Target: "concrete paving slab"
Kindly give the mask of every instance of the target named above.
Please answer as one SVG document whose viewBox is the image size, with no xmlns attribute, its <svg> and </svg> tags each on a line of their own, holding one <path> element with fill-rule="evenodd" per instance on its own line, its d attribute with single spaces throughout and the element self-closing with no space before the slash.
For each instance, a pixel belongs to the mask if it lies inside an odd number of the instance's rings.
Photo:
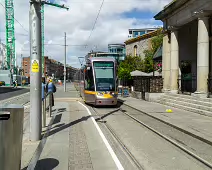
<svg viewBox="0 0 212 170">
<path fill-rule="evenodd" d="M 51 168 L 57 170 L 76 170 L 83 169 L 90 170 L 88 169 L 100 170 L 98 169 L 104 170 L 117 169 L 117 168 L 110 154 L 101 138 L 90 117 L 85 109 L 77 102 L 75 101 L 69 102 L 56 102 L 55 105 L 57 111 L 55 113 L 55 117 L 62 114 L 60 121 L 56 121 L 52 126 L 50 131 L 44 148 L 35 169 L 38 170 L 48 169 Z M 57 112 L 61 108 L 65 108 L 63 112 Z"/>
<path fill-rule="evenodd" d="M 134 121 L 127 116 L 123 114 L 124 113 L 119 111 L 107 116 L 103 120 L 107 122 L 115 132 L 116 134 L 137 160 L 145 170 L 187 170 L 189 169 L 196 170 L 205 169 L 203 170 L 209 169 L 187 154 L 183 152 L 173 145 L 147 129 Z M 100 114 L 105 115 L 109 113 L 113 109 L 107 109 L 109 108 L 103 109 L 96 109 Z"/>
<path fill-rule="evenodd" d="M 29 140 L 30 130 L 30 105 L 26 105 L 28 106 L 25 106 L 24 115 L 23 135 L 22 149 L 22 153 L 21 168 L 25 170 L 32 158 L 36 150 L 37 149 L 40 142 L 41 141 L 35 142 L 33 142 Z M 48 125 L 51 119 L 47 114 L 46 121 L 47 125 Z M 44 131 L 44 133 L 47 127 L 45 127 L 41 130 Z"/>
</svg>

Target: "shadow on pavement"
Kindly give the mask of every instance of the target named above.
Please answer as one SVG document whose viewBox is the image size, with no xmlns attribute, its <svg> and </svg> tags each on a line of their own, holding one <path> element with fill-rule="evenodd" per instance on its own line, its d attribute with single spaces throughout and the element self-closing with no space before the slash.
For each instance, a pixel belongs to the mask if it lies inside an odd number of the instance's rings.
<svg viewBox="0 0 212 170">
<path fill-rule="evenodd" d="M 61 126 L 56 129 L 51 130 L 48 135 L 47 137 L 48 137 L 58 132 L 70 127 L 71 126 L 72 126 L 80 122 L 88 120 L 91 116 L 90 115 L 88 116 L 84 116 L 81 118 L 67 124 Z"/>
<path fill-rule="evenodd" d="M 54 121 L 53 120 L 53 125 L 59 123 L 61 120 L 62 114 L 58 114 L 60 115 L 56 115 Z"/>
<path fill-rule="evenodd" d="M 51 170 L 55 168 L 59 165 L 59 161 L 57 159 L 51 158 L 45 158 L 47 159 L 43 159 L 38 161 L 34 170 Z M 21 169 L 23 170 L 27 170 L 27 167 L 23 168 L 25 169 Z"/>
<path fill-rule="evenodd" d="M 106 114 L 105 114 L 99 118 L 98 118 L 94 120 L 98 121 L 116 112 L 120 110 L 120 107 L 119 109 L 112 111 Z"/>
</svg>

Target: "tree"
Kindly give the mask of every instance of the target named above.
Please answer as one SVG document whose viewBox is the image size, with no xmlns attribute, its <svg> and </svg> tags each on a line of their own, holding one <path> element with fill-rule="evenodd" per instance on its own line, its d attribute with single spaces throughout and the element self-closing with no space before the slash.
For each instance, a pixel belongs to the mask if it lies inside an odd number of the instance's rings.
<svg viewBox="0 0 212 170">
<path fill-rule="evenodd" d="M 125 60 L 120 63 L 118 70 L 118 77 L 122 80 L 130 80 L 131 78 L 130 72 L 137 70 L 141 70 L 142 72 L 143 62 L 140 57 L 126 56 Z"/>
<path fill-rule="evenodd" d="M 149 73 L 154 71 L 153 58 L 154 55 L 158 48 L 162 45 L 163 41 L 163 34 L 161 28 L 158 32 L 157 36 L 153 37 L 151 40 L 151 49 L 149 50 L 145 50 L 144 52 L 145 56 L 144 61 L 144 72 L 145 72 Z"/>
</svg>

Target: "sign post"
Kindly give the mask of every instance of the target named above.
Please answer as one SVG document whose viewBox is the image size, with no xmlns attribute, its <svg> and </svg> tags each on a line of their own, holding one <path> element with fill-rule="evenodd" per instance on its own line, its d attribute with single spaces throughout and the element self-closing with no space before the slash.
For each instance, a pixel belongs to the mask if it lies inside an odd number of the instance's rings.
<svg viewBox="0 0 212 170">
<path fill-rule="evenodd" d="M 36 0 L 32 0 L 31 2 L 30 0 L 30 12 L 29 16 L 30 24 L 30 42 L 31 40 L 30 47 L 30 55 L 31 63 L 30 84 L 30 140 L 32 141 L 36 141 L 40 140 L 41 136 L 42 126 L 42 110 L 41 89 L 41 73 L 42 69 L 39 64 L 41 63 L 41 13 L 41 9 L 40 0 L 34 1 Z"/>
</svg>

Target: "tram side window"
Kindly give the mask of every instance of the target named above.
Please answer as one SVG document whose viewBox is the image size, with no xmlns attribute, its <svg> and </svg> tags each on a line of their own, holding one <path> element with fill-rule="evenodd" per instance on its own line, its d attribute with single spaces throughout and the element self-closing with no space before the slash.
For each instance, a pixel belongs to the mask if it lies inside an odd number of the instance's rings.
<svg viewBox="0 0 212 170">
<path fill-rule="evenodd" d="M 94 81 L 93 77 L 92 68 L 89 69 L 91 70 L 86 70 L 85 77 L 85 90 L 87 90 L 94 91 L 95 89 L 94 85 Z"/>
</svg>

